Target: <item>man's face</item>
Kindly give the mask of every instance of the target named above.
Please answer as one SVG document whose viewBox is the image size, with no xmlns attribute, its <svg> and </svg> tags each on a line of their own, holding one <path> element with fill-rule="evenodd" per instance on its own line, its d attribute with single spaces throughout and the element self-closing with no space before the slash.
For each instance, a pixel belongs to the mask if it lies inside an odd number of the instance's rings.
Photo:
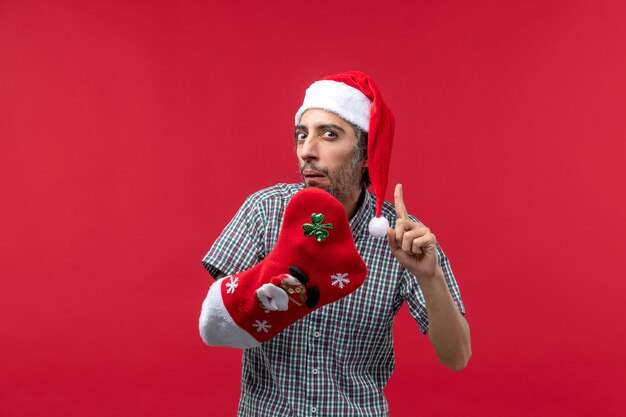
<svg viewBox="0 0 626 417">
<path fill-rule="evenodd" d="M 353 162 L 356 142 L 356 132 L 352 126 L 334 113 L 318 109 L 309 109 L 303 113 L 299 125 L 295 128 L 296 149 L 301 173 L 306 186 L 314 186 L 324 189 L 343 202 L 351 198 L 358 198 L 360 191 L 360 181 L 366 166 L 366 161 Z"/>
</svg>

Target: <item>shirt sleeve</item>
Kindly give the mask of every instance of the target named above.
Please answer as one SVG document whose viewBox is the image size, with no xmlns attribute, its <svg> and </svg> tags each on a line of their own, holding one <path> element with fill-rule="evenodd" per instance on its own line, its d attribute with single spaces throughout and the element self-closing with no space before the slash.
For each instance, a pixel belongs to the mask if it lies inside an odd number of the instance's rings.
<svg viewBox="0 0 626 417">
<path fill-rule="evenodd" d="M 404 270 L 401 280 L 400 289 L 400 295 L 407 303 L 411 314 L 418 324 L 422 333 L 425 334 L 428 332 L 428 317 L 425 305 L 425 300 L 414 275 L 406 270 Z M 444 274 L 445 280 L 454 302 L 458 310 L 461 314 L 465 315 L 465 308 L 461 297 L 459 288 L 457 284 L 448 259 L 438 243 L 437 248 L 439 264 Z"/>
<path fill-rule="evenodd" d="M 219 272 L 230 275 L 247 270 L 260 262 L 265 257 L 263 239 L 263 232 L 265 226 L 260 206 L 253 195 L 248 197 L 235 216 L 228 224 L 202 260 L 202 264 L 215 280 Z"/>
</svg>

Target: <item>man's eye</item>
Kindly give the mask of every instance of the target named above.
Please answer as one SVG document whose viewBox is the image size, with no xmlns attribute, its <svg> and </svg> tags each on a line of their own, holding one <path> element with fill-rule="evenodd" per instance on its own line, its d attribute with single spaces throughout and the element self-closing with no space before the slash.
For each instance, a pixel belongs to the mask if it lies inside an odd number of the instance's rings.
<svg viewBox="0 0 626 417">
<path fill-rule="evenodd" d="M 296 140 L 304 140 L 306 138 L 306 134 L 302 132 L 296 132 L 295 136 Z"/>
<path fill-rule="evenodd" d="M 322 135 L 326 138 L 336 138 L 337 136 L 335 132 L 331 131 L 324 131 Z"/>
</svg>

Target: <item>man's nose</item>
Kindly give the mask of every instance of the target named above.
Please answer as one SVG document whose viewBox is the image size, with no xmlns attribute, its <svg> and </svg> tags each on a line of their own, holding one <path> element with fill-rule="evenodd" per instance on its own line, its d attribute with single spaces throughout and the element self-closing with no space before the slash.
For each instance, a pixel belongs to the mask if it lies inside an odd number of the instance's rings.
<svg viewBox="0 0 626 417">
<path fill-rule="evenodd" d="M 316 142 L 314 138 L 306 138 L 303 143 L 299 144 L 297 148 L 297 151 L 299 158 L 305 161 L 310 160 L 318 160 L 317 140 Z"/>
</svg>

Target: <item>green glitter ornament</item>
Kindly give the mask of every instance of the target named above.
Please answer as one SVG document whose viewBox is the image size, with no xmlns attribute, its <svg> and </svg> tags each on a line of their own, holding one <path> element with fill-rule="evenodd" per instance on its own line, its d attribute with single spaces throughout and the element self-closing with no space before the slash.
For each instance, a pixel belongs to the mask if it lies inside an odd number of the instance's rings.
<svg viewBox="0 0 626 417">
<path fill-rule="evenodd" d="M 314 235 L 317 242 L 321 242 L 329 236 L 329 232 L 324 229 L 332 229 L 332 224 L 330 223 L 323 224 L 324 215 L 320 213 L 312 213 L 311 218 L 312 224 L 306 223 L 302 225 L 304 231 L 304 235 L 308 237 L 309 236 Z"/>
</svg>

